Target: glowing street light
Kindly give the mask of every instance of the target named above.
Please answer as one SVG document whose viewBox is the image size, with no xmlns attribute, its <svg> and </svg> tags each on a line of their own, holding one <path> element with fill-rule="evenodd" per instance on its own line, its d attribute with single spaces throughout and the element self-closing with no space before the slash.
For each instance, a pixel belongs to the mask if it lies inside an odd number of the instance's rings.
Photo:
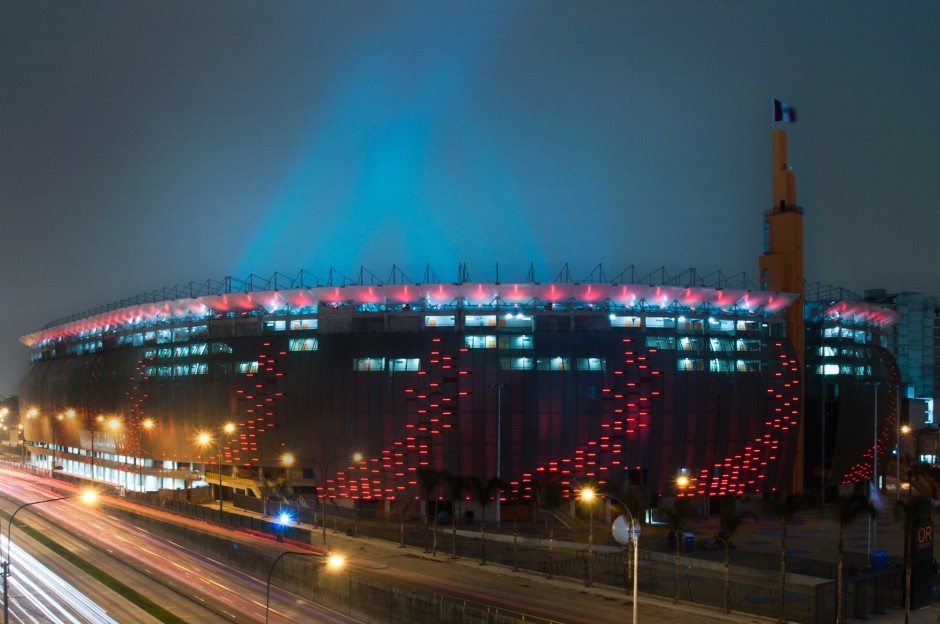
<svg viewBox="0 0 940 624">
<path fill-rule="evenodd" d="M 320 557 L 325 556 L 319 553 L 300 551 L 284 551 L 275 559 L 270 568 L 267 576 L 266 591 L 265 614 L 265 624 L 268 624 L 270 607 L 270 595 L 271 579 L 275 568 L 278 562 L 285 556 L 311 556 Z M 325 559 L 325 565 L 327 568 L 335 571 L 341 569 L 345 563 L 345 558 L 340 555 L 334 554 Z"/>
<path fill-rule="evenodd" d="M 142 475 L 143 453 L 140 438 L 138 436 L 138 447 L 135 459 L 137 478 L 137 485 L 138 491 L 143 491 Z M 154 420 L 150 418 L 147 418 L 140 422 L 140 426 L 142 431 L 150 432 L 155 426 Z"/>
<path fill-rule="evenodd" d="M 595 497 L 602 497 L 617 501 L 626 511 L 629 517 L 629 526 L 623 527 L 623 517 L 619 516 L 613 524 L 612 531 L 616 540 L 620 543 L 628 543 L 632 541 L 633 557 L 633 593 L 632 616 L 633 624 L 637 623 L 638 573 L 638 539 L 640 531 L 640 523 L 633 515 L 625 503 L 618 498 L 608 494 L 596 492 L 589 488 L 584 488 L 581 493 L 582 500 L 589 502 Z"/>
<path fill-rule="evenodd" d="M 222 435 L 234 433 L 236 426 L 234 423 L 228 422 L 221 427 L 220 434 L 216 439 L 217 445 L 217 467 L 219 475 L 219 489 L 218 493 L 219 497 L 220 524 L 223 520 L 223 477 L 222 472 L 223 468 L 222 461 Z M 213 440 L 213 436 L 207 432 L 200 432 L 197 437 L 197 443 L 202 447 L 206 447 L 210 446 Z"/>
<path fill-rule="evenodd" d="M 87 490 L 79 494 L 75 494 L 45 499 L 37 501 L 28 502 L 20 505 L 9 518 L 7 536 L 7 550 L 6 557 L 2 564 L 3 590 L 3 618 L 4 624 L 9 624 L 8 579 L 12 563 L 11 559 L 12 533 L 13 520 L 20 510 L 30 506 L 76 498 L 81 498 L 85 503 L 90 503 L 96 500 L 97 496 L 97 492 L 93 490 Z"/>
<path fill-rule="evenodd" d="M 362 453 L 358 452 L 351 455 L 342 455 L 331 458 L 325 465 L 326 470 L 323 470 L 324 466 L 314 459 L 309 459 L 298 460 L 291 452 L 286 452 L 281 457 L 281 464 L 289 469 L 293 466 L 296 461 L 306 461 L 314 464 L 320 473 L 322 486 L 320 496 L 322 511 L 322 549 L 324 556 L 328 552 L 327 543 L 327 532 L 326 528 L 327 524 L 326 483 L 325 484 L 326 472 L 334 462 L 343 459 L 351 459 L 358 464 L 364 457 Z"/>
<path fill-rule="evenodd" d="M 590 488 L 583 488 L 581 492 L 581 501 L 588 505 L 589 511 L 589 529 L 588 544 L 587 567 L 587 576 L 586 587 L 592 587 L 593 583 L 593 503 L 594 491 Z"/>
</svg>

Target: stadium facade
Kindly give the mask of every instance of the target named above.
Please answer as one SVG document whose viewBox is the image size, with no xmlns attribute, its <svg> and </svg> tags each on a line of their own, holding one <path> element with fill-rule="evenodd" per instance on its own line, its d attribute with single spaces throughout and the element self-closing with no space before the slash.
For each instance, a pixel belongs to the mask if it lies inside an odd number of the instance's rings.
<svg viewBox="0 0 940 624">
<path fill-rule="evenodd" d="M 718 277 L 709 285 L 694 272 L 656 280 L 625 273 L 610 281 L 594 274 L 583 282 L 473 282 L 463 266 L 458 281 L 409 282 L 394 271 L 385 282 L 363 272 L 357 281 L 320 280 L 303 272 L 294 279 L 228 279 L 155 292 L 56 322 L 22 339 L 32 351 L 32 364 L 19 393 L 26 451 L 34 464 L 136 490 L 174 489 L 220 483 L 224 491 L 264 492 L 264 483 L 280 478 L 295 489 L 312 488 L 332 498 L 389 501 L 418 497 L 421 466 L 484 479 L 500 476 L 504 501 L 536 501 L 540 487 L 553 481 L 569 496 L 586 481 L 643 486 L 652 494 L 717 496 L 836 486 L 866 480 L 893 449 L 899 402 L 897 366 L 885 347 L 885 331 L 898 314 L 852 298 L 803 300 L 801 256 L 798 292 L 772 290 L 774 272 L 793 263 L 771 248 L 761 262 L 761 284 L 753 288 Z M 766 219 L 780 216 L 801 240 L 801 212 L 782 201 Z M 764 239 L 780 247 L 771 222 Z M 677 476 L 688 476 L 687 486 L 677 487 Z M 288 469 L 283 460 L 287 453 L 296 459 Z"/>
</svg>

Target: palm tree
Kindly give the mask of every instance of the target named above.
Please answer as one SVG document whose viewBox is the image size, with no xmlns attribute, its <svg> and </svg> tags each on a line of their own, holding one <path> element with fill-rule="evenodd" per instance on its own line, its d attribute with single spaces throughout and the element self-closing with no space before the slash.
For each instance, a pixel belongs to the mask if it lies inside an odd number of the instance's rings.
<svg viewBox="0 0 940 624">
<path fill-rule="evenodd" d="M 859 515 L 866 514 L 875 518 L 876 512 L 875 507 L 865 495 L 857 493 L 849 496 L 843 495 L 838 497 L 835 503 L 835 512 L 839 527 L 837 571 L 836 624 L 844 624 L 842 608 L 843 604 L 843 570 L 844 536 L 846 529 Z"/>
<path fill-rule="evenodd" d="M 729 497 L 722 504 L 720 510 L 720 532 L 719 537 L 724 549 L 724 613 L 730 613 L 730 554 L 732 546 L 732 539 L 745 520 L 750 519 L 757 520 L 756 514 L 749 510 L 741 510 L 737 509 L 735 497 Z"/>
<path fill-rule="evenodd" d="M 434 510 L 434 518 L 432 543 L 428 551 L 432 552 L 432 555 L 436 555 L 437 537 L 437 491 L 439 487 L 441 479 L 441 472 L 428 466 L 418 466 L 416 473 L 418 483 L 424 498 L 425 504 L 424 522 L 426 532 L 428 528 L 428 522 L 429 502 L 433 493 L 435 501 Z"/>
<path fill-rule="evenodd" d="M 776 517 L 781 527 L 780 579 L 780 603 L 778 617 L 778 623 L 782 624 L 785 620 L 784 614 L 785 604 L 786 574 L 787 535 L 789 526 L 795 515 L 807 507 L 808 502 L 802 493 L 788 493 L 783 498 L 773 499 L 767 503 L 768 511 Z"/>
<path fill-rule="evenodd" d="M 405 518 L 408 511 L 414 502 L 414 498 L 409 498 L 404 501 L 398 513 L 399 517 L 399 540 L 400 538 L 399 548 L 405 548 Z"/>
<path fill-rule="evenodd" d="M 458 505 L 468 487 L 468 479 L 464 476 L 445 471 L 441 474 L 446 490 L 449 499 L 452 503 L 452 511 L 451 515 L 452 523 L 452 558 L 457 560 L 457 527 Z"/>
<path fill-rule="evenodd" d="M 480 524 L 481 538 L 481 565 L 486 565 L 485 546 L 485 516 L 486 508 L 491 502 L 493 497 L 500 489 L 502 484 L 499 478 L 495 477 L 491 478 L 487 481 L 475 476 L 469 478 L 470 490 L 474 501 L 481 506 L 481 520 Z"/>
<path fill-rule="evenodd" d="M 674 504 L 665 506 L 660 509 L 671 531 L 676 535 L 675 546 L 675 567 L 674 590 L 674 603 L 678 603 L 679 591 L 679 582 L 681 563 L 681 531 L 686 528 L 693 516 L 693 510 L 690 501 L 686 496 L 681 498 L 677 498 Z"/>
<path fill-rule="evenodd" d="M 909 623 L 910 605 L 911 583 L 913 556 L 911 542 L 911 537 L 914 531 L 924 522 L 929 522 L 932 515 L 932 500 L 926 496 L 918 495 L 907 501 L 899 500 L 897 506 L 903 511 L 904 521 L 904 563 L 905 567 L 904 620 L 905 624 Z"/>
</svg>

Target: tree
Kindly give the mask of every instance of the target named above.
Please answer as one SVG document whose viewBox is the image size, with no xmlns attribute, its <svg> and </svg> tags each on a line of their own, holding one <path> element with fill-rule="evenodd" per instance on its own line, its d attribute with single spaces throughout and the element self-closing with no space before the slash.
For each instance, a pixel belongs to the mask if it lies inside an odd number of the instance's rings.
<svg viewBox="0 0 940 624">
<path fill-rule="evenodd" d="M 690 501 L 688 497 L 677 498 L 673 505 L 663 506 L 660 510 L 664 517 L 672 533 L 676 535 L 675 546 L 675 567 L 674 590 L 674 603 L 678 603 L 680 580 L 681 558 L 681 531 L 687 527 L 693 516 L 693 509 Z"/>
<path fill-rule="evenodd" d="M 452 511 L 451 515 L 452 523 L 452 558 L 457 560 L 457 527 L 458 505 L 468 488 L 468 479 L 469 478 L 446 471 L 441 474 L 449 500 L 452 502 Z"/>
<path fill-rule="evenodd" d="M 744 521 L 750 519 L 757 521 L 757 515 L 749 510 L 738 510 L 736 503 L 737 499 L 732 496 L 724 500 L 720 509 L 720 524 L 719 541 L 723 547 L 724 551 L 724 613 L 730 613 L 730 554 L 732 546 L 732 539 Z"/>
<path fill-rule="evenodd" d="M 870 517 L 875 517 L 876 511 L 871 501 L 865 495 L 857 493 L 849 496 L 843 495 L 838 497 L 835 503 L 835 512 L 839 527 L 837 570 L 836 624 L 843 624 L 843 571 L 844 535 L 847 528 L 855 519 L 861 515 L 866 514 Z"/>
<path fill-rule="evenodd" d="M 433 513 L 434 517 L 432 542 L 431 547 L 427 549 L 434 555 L 436 555 L 437 538 L 437 492 L 439 488 L 441 480 L 441 472 L 428 466 L 418 466 L 416 473 L 417 479 L 426 505 L 424 517 L 425 530 L 427 531 L 428 527 L 428 522 L 429 502 L 432 495 L 434 495 L 435 504 Z"/>
<path fill-rule="evenodd" d="M 911 583 L 913 556 L 911 545 L 911 538 L 913 533 L 922 522 L 929 521 L 932 516 L 932 499 L 918 494 L 908 501 L 899 500 L 896 506 L 903 511 L 904 530 L 903 538 L 905 577 L 904 620 L 905 624 L 909 624 Z"/>
<path fill-rule="evenodd" d="M 785 622 L 786 561 L 788 528 L 794 517 L 797 514 L 808 506 L 808 502 L 802 493 L 790 493 L 781 498 L 771 499 L 767 504 L 767 510 L 776 517 L 781 527 L 780 576 L 780 601 L 778 617 L 778 624 Z"/>
<path fill-rule="evenodd" d="M 493 497 L 500 489 L 502 484 L 499 478 L 493 477 L 486 481 L 478 477 L 472 476 L 469 481 L 471 494 L 473 499 L 481 507 L 481 520 L 480 524 L 481 540 L 481 565 L 486 565 L 485 546 L 485 518 L 486 508 L 491 502 Z"/>
</svg>

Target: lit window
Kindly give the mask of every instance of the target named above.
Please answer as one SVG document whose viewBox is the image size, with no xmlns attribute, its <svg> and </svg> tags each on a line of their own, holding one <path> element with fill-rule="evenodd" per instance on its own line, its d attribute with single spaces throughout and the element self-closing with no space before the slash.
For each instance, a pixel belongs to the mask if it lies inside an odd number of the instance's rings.
<svg viewBox="0 0 940 624">
<path fill-rule="evenodd" d="M 389 360 L 389 370 L 392 372 L 412 372 L 420 370 L 420 358 L 397 358 Z"/>
<path fill-rule="evenodd" d="M 244 374 L 253 374 L 258 372 L 259 368 L 259 364 L 256 360 L 252 362 L 242 362 L 238 363 L 237 368 L 237 372 Z"/>
<path fill-rule="evenodd" d="M 570 370 L 570 358 L 554 357 L 552 358 L 537 358 L 537 370 L 550 371 L 563 371 Z"/>
<path fill-rule="evenodd" d="M 318 339 L 311 337 L 312 338 L 292 339 L 289 340 L 289 351 L 313 351 L 318 350 Z"/>
<path fill-rule="evenodd" d="M 576 365 L 578 370 L 598 371 L 602 371 L 606 370 L 606 360 L 603 358 L 578 358 L 576 361 Z"/>
<path fill-rule="evenodd" d="M 355 358 L 353 364 L 354 370 L 362 372 L 380 372 L 385 370 L 385 358 Z"/>
<path fill-rule="evenodd" d="M 290 321 L 290 331 L 299 331 L 316 330 L 318 327 L 318 320 L 314 318 L 304 318 L 300 319 L 295 319 Z"/>
<path fill-rule="evenodd" d="M 451 315 L 430 315 L 425 317 L 425 327 L 452 327 L 456 325 L 455 316 Z"/>
<path fill-rule="evenodd" d="M 609 316 L 611 327 L 637 328 L 642 326 L 641 317 L 629 316 L 617 316 L 613 314 Z"/>
<path fill-rule="evenodd" d="M 465 338 L 465 347 L 472 349 L 492 349 L 496 348 L 496 335 L 467 335 Z"/>
</svg>

